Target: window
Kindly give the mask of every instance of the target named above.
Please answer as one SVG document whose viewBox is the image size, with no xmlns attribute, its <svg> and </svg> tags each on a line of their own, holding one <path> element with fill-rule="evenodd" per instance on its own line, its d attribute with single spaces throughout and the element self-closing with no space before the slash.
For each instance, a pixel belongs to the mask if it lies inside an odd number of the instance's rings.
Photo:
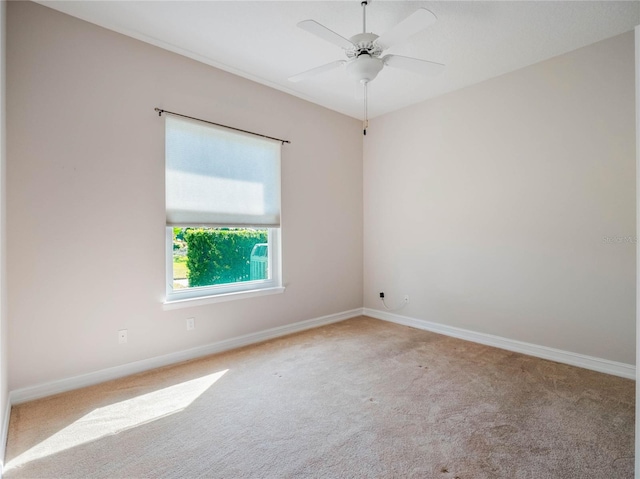
<svg viewBox="0 0 640 479">
<path fill-rule="evenodd" d="M 254 294 L 281 292 L 279 235 L 280 221 L 280 142 L 274 141 L 197 121 L 166 115 L 166 185 L 167 303 L 200 298 L 223 300 Z"/>
</svg>

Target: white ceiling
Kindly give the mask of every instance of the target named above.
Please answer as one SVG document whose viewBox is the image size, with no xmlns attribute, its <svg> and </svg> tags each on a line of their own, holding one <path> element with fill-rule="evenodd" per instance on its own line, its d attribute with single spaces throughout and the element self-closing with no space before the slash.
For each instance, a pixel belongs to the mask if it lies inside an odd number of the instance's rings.
<svg viewBox="0 0 640 479">
<path fill-rule="evenodd" d="M 109 1 L 83 0 L 79 1 L 38 1 L 49 7 L 267 85 L 356 118 L 362 118 L 362 94 L 358 85 L 340 68 L 299 83 L 291 83 L 286 79 L 295 74 L 345 57 L 343 50 L 296 27 L 297 22 L 313 19 L 347 38 L 362 31 L 362 12 L 359 0 L 325 1 Z M 380 35 L 422 6 L 438 16 L 438 22 L 408 41 L 385 52 L 414 57 L 446 64 L 445 72 L 434 79 L 387 66 L 369 86 L 369 114 L 371 118 L 526 66 L 630 30 L 640 23 L 640 1 L 396 1 L 374 0 L 367 9 L 367 29 Z"/>
</svg>

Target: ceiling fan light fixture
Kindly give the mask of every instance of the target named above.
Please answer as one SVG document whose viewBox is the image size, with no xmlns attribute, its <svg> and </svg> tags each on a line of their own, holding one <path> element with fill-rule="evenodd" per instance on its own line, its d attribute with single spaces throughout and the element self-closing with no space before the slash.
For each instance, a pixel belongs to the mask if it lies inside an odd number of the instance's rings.
<svg viewBox="0 0 640 479">
<path fill-rule="evenodd" d="M 380 59 L 367 54 L 363 54 L 348 62 L 346 66 L 347 74 L 354 79 L 361 83 L 371 82 L 383 68 L 384 64 Z"/>
</svg>

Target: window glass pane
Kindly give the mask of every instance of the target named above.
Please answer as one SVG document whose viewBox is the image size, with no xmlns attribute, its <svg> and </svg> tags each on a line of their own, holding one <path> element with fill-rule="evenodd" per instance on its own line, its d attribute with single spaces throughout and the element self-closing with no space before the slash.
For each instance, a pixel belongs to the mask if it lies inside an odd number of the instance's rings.
<svg viewBox="0 0 640 479">
<path fill-rule="evenodd" d="M 268 254 L 269 248 L 269 230 L 248 228 L 208 228 L 174 227 L 173 232 L 173 289 L 177 290 L 198 287 L 220 285 L 270 279 Z"/>
</svg>

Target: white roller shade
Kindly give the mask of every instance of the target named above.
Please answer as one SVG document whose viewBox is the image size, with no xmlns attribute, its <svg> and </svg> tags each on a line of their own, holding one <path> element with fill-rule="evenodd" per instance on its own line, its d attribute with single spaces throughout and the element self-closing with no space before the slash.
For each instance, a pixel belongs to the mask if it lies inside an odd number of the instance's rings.
<svg viewBox="0 0 640 479">
<path fill-rule="evenodd" d="M 200 122 L 166 115 L 166 220 L 168 226 L 247 226 L 280 227 L 280 142 Z"/>
</svg>

